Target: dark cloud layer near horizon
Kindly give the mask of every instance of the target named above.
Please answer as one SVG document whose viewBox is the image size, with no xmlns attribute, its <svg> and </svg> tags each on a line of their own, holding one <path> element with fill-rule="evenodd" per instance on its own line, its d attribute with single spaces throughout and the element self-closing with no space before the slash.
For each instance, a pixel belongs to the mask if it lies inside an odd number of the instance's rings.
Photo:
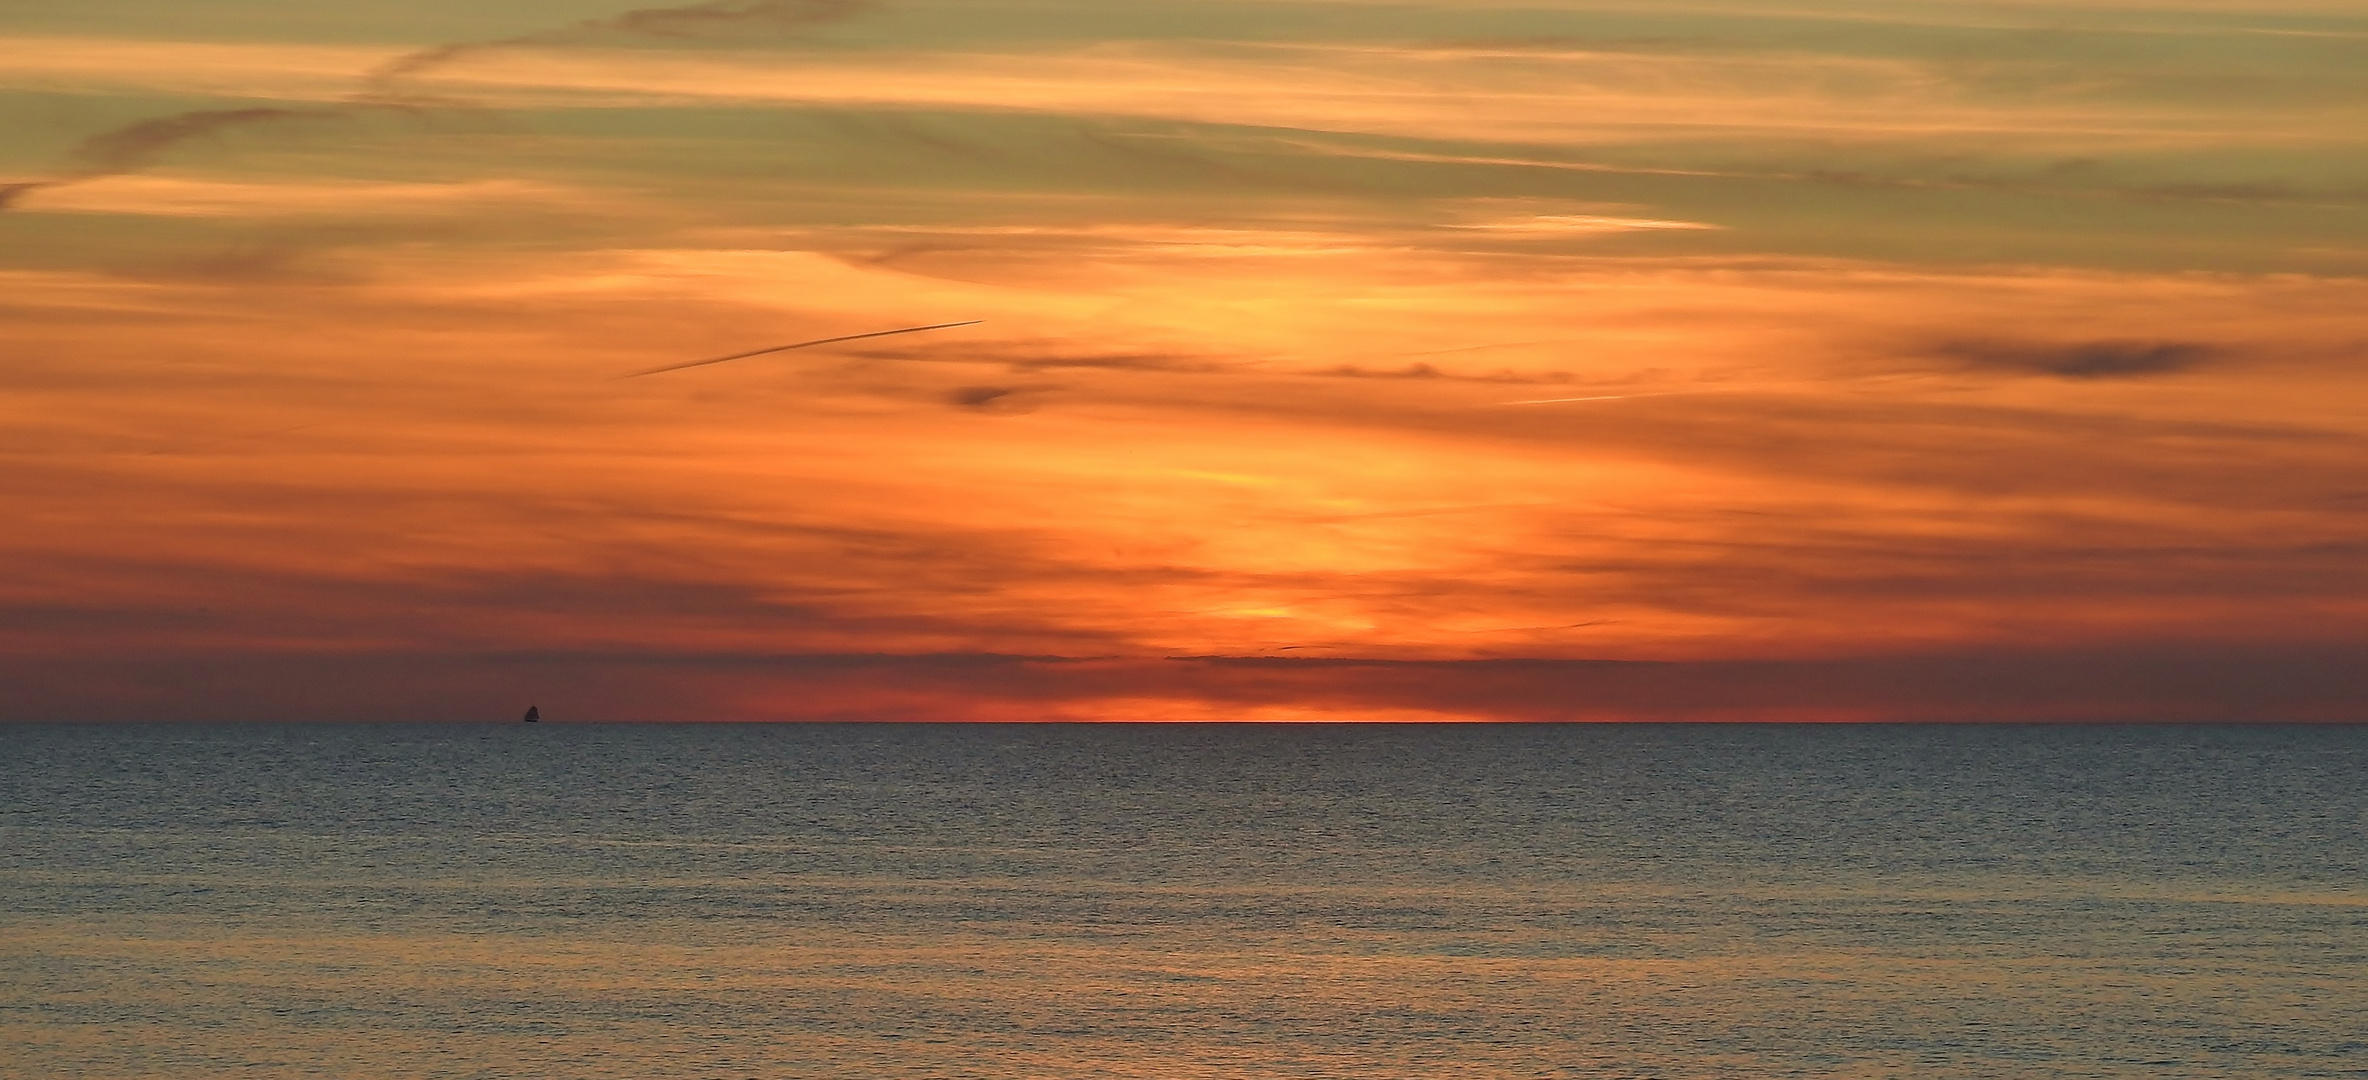
<svg viewBox="0 0 2368 1080">
<path fill-rule="evenodd" d="M 1789 661 L 1633 662 L 1520 659 L 1460 661 L 1295 660 L 1276 657 L 1052 657 L 993 654 L 752 654 L 408 653 L 353 656 L 192 652 L 6 666 L 20 690 L 2 720 L 14 722 L 173 721 L 512 721 L 526 703 L 538 704 L 549 721 L 604 722 L 783 720 L 807 722 L 912 721 L 1250 720 L 1284 722 L 1361 717 L 1386 722 L 1449 722 L 1480 719 L 1521 722 L 2229 722 L 2266 719 L 2352 723 L 2368 686 L 2368 657 L 2359 650 L 2172 645 L 2054 653 L 1998 652 Z M 1128 716 L 1152 695 L 1160 706 Z"/>
</svg>

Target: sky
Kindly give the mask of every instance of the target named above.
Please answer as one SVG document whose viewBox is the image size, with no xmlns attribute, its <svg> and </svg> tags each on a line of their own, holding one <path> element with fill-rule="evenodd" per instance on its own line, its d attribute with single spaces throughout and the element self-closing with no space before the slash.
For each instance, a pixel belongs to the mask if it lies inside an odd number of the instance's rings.
<svg viewBox="0 0 2368 1080">
<path fill-rule="evenodd" d="M 553 720 L 2368 720 L 2368 5 L 2356 0 L 1448 0 L 753 0 L 635 9 L 594 1 L 0 0 L 0 560 L 0 719 L 513 719 L 531 702 Z M 634 377 L 630 373 L 814 339 L 977 320 Z"/>
</svg>

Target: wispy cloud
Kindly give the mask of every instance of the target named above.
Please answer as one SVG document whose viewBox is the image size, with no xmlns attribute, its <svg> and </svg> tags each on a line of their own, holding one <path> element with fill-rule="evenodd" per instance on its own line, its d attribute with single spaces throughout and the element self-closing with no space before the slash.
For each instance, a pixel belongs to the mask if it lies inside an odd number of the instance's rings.
<svg viewBox="0 0 2368 1080">
<path fill-rule="evenodd" d="M 453 65 L 491 53 L 522 49 L 561 47 L 637 38 L 681 41 L 719 38 L 744 38 L 754 33 L 790 33 L 852 17 L 871 8 L 871 0 L 712 0 L 699 4 L 640 9 L 507 38 L 445 44 L 406 53 L 380 64 L 363 74 L 361 98 L 401 101 L 418 99 L 415 82 Z"/>
<path fill-rule="evenodd" d="M 1576 234 L 1665 230 L 1690 230 L 1717 229 L 1721 226 L 1697 222 L 1613 217 L 1596 215 L 1550 214 L 1524 218 L 1449 225 L 1445 227 L 1503 234 L 1554 237 Z"/>
<path fill-rule="evenodd" d="M 1951 342 L 1940 347 L 1939 353 L 1971 368 L 2048 375 L 2070 379 L 2138 378 L 2175 374 L 2194 370 L 2222 357 L 2227 350 L 2211 344 L 2195 342 L 2124 340 L 2068 342 L 2023 342 L 1990 339 Z"/>
<path fill-rule="evenodd" d="M 29 206 L 49 213 L 86 213 L 209 218 L 258 218 L 429 214 L 501 208 L 546 210 L 566 208 L 585 210 L 614 206 L 614 202 L 594 194 L 540 182 L 512 179 L 491 179 L 441 183 L 416 183 L 324 180 L 261 182 L 219 180 L 167 175 L 115 175 L 42 193 Z"/>
<path fill-rule="evenodd" d="M 813 53 L 786 70 L 770 53 L 708 50 L 694 54 L 601 48 L 602 37 L 623 30 L 604 22 L 599 28 L 441 47 L 383 60 L 359 74 L 368 88 L 435 77 L 435 85 L 499 106 L 584 101 L 657 104 L 690 100 L 931 106 L 1128 115 L 1281 128 L 1541 143 L 1779 133 L 2108 140 L 2138 144 L 2190 144 L 2202 140 L 2252 144 L 2340 136 L 2336 123 L 2354 112 L 2341 101 L 2271 119 L 2196 102 L 2114 102 L 1984 93 L 1921 61 L 1804 54 L 1697 56 L 1621 51 L 1518 52 L 1384 45 L 1187 45 L 1123 41 L 1052 52 Z M 14 78 L 221 91 L 233 77 L 253 96 L 313 100 L 354 94 L 322 78 L 331 55 L 349 63 L 368 54 L 306 46 L 225 46 L 115 40 L 63 57 L 52 41 L 19 38 L 7 50 L 22 57 Z M 2055 73 L 2076 88 L 2075 71 Z"/>
<path fill-rule="evenodd" d="M 0 184 L 0 212 L 32 193 L 145 170 L 179 144 L 236 129 L 301 120 L 333 120 L 368 111 L 407 111 L 446 103 L 409 92 L 407 83 L 436 70 L 483 53 L 535 46 L 551 46 L 621 37 L 694 38 L 756 27 L 776 30 L 801 28 L 843 18 L 865 9 L 869 0 L 714 0 L 682 7 L 637 9 L 609 18 L 581 22 L 553 30 L 492 41 L 451 43 L 403 54 L 363 72 L 358 86 L 324 103 L 293 106 L 277 104 L 187 111 L 135 121 L 85 138 L 71 150 L 66 166 L 52 177 Z M 105 56 L 83 55 L 61 64 L 34 62 L 26 74 L 49 79 L 70 71 L 103 72 L 108 64 L 155 51 L 135 46 L 104 50 Z M 226 56 L 252 59 L 259 50 L 206 50 L 199 66 L 218 70 Z M 20 39 L 0 47 L 0 52 L 39 52 Z M 317 62 L 291 66 L 317 75 Z M 249 91 L 255 96 L 272 97 L 272 93 Z"/>
</svg>

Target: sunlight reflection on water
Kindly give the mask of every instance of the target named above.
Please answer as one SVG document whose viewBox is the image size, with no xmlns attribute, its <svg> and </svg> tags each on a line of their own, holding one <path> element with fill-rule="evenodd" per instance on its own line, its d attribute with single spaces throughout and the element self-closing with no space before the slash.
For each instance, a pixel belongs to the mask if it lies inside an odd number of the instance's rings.
<svg viewBox="0 0 2368 1080">
<path fill-rule="evenodd" d="M 2368 728 L 563 726 L 532 727 L 20 727 L 0 729 L 0 1016 L 11 1076 L 671 1077 L 2368 1076 Z"/>
</svg>

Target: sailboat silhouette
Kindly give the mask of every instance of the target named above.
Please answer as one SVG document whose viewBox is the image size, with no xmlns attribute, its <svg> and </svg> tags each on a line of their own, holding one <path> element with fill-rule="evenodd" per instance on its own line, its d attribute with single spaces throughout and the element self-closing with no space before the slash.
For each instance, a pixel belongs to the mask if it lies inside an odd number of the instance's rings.
<svg viewBox="0 0 2368 1080">
<path fill-rule="evenodd" d="M 532 723 L 540 721 L 539 708 L 530 705 L 522 718 L 522 722 Z"/>
</svg>

